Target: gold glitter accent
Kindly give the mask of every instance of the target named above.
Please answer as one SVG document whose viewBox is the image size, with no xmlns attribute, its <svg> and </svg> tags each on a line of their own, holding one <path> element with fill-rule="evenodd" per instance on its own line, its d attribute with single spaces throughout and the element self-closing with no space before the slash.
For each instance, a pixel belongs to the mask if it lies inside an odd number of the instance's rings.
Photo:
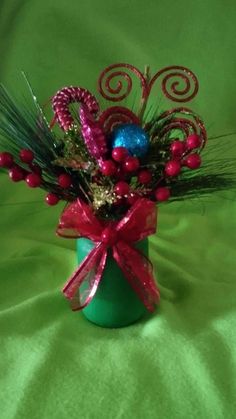
<svg viewBox="0 0 236 419">
<path fill-rule="evenodd" d="M 115 202 L 117 198 L 115 194 L 111 191 L 113 190 L 107 186 L 104 186 L 98 185 L 95 183 L 90 184 L 93 196 L 93 202 L 92 204 L 94 209 L 97 210 L 103 206 L 107 204 L 111 205 Z"/>
</svg>

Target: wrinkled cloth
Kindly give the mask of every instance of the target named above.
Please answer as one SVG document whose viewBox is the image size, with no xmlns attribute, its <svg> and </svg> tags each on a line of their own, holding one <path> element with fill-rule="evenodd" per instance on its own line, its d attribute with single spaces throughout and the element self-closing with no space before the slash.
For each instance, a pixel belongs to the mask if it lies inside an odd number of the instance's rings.
<svg viewBox="0 0 236 419">
<path fill-rule="evenodd" d="M 154 265 L 161 293 L 161 303 L 154 314 L 131 326 L 121 329 L 103 329 L 88 322 L 81 312 L 72 313 L 60 290 L 66 279 L 76 267 L 75 241 L 57 238 L 54 233 L 64 204 L 49 209 L 44 203 L 44 192 L 11 183 L 5 174 L 0 172 L 0 403 L 2 419 L 99 419 L 231 419 L 235 418 L 236 370 L 236 260 L 235 255 L 236 209 L 235 192 L 217 194 L 212 200 L 200 200 L 162 205 L 159 210 L 158 234 L 150 239 L 150 257 Z M 91 0 L 87 1 L 2 0 L 0 6 L 0 80 L 18 94 L 24 91 L 24 82 L 18 72 L 25 71 L 41 103 L 45 103 L 62 86 L 80 85 L 94 93 L 98 74 L 106 65 L 120 61 L 132 63 L 141 69 L 148 63 L 154 70 L 172 64 L 185 65 L 197 73 L 200 83 L 200 92 L 191 107 L 204 118 L 210 136 L 236 130 L 235 121 L 236 88 L 235 77 L 235 2 L 222 0 L 165 2 L 133 0 L 116 2 Z M 173 104 L 163 101 L 157 87 L 152 97 L 164 110 Z M 229 140 L 228 156 L 236 155 L 235 135 Z"/>
</svg>

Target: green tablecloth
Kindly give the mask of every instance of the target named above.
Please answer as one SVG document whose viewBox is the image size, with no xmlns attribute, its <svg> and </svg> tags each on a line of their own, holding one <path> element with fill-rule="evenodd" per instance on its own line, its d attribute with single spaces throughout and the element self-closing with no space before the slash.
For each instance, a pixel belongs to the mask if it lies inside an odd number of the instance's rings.
<svg viewBox="0 0 236 419">
<path fill-rule="evenodd" d="M 81 313 L 72 313 L 60 292 L 60 287 L 76 266 L 74 241 L 56 238 L 54 232 L 62 206 L 51 208 L 44 206 L 44 192 L 30 190 L 24 185 L 11 184 L 2 172 L 0 178 L 0 300 L 1 355 L 0 360 L 0 418 L 5 419 L 62 419 L 67 418 L 98 419 L 193 419 L 231 419 L 235 417 L 236 367 L 235 335 L 236 317 L 235 243 L 236 217 L 235 193 L 216 195 L 213 200 L 164 205 L 160 208 L 158 234 L 151 239 L 151 252 L 162 295 L 160 307 L 154 315 L 130 327 L 118 330 L 106 330 L 88 323 Z M 153 70 L 172 64 L 187 65 L 198 75 L 201 86 L 199 95 L 192 106 L 205 118 L 210 136 L 235 130 L 236 83 L 235 26 L 236 5 L 234 0 L 220 0 L 167 2 L 134 0 L 104 1 L 2 0 L 0 4 L 0 79 L 17 93 L 23 84 L 18 72 L 24 69 L 42 103 L 62 86 L 74 84 L 94 90 L 97 75 L 108 64 L 121 61 L 132 63 L 142 69 L 147 62 Z M 234 138 L 229 143 L 229 156 L 235 154 Z"/>
</svg>

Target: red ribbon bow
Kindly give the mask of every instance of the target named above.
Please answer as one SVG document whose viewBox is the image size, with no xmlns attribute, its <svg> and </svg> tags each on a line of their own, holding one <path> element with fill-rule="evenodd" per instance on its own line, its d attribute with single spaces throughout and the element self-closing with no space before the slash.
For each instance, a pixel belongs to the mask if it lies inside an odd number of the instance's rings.
<svg viewBox="0 0 236 419">
<path fill-rule="evenodd" d="M 78 268 L 64 286 L 63 291 L 64 295 L 73 302 L 73 310 L 81 309 L 88 305 L 94 296 L 99 285 L 105 266 L 108 252 L 108 248 L 112 248 L 113 257 L 123 272 L 126 278 L 148 310 L 153 311 L 160 298 L 159 292 L 153 276 L 153 268 L 151 262 L 138 250 L 133 245 L 137 242 L 156 232 L 157 214 L 156 204 L 144 198 L 140 198 L 131 208 L 127 213 L 122 220 L 114 222 L 103 222 L 97 219 L 90 207 L 79 199 L 68 205 L 62 214 L 56 234 L 66 238 L 75 238 L 84 237 L 93 241 L 95 246 L 82 262 Z M 86 291 L 77 297 L 80 286 L 86 281 L 87 283 Z"/>
</svg>

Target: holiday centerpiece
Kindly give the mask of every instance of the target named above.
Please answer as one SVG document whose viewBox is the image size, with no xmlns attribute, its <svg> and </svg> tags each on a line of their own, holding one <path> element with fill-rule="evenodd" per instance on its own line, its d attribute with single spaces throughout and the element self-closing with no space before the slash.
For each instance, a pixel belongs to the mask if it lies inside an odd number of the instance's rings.
<svg viewBox="0 0 236 419">
<path fill-rule="evenodd" d="M 159 292 L 154 276 L 152 264 L 148 257 L 148 236 L 156 232 L 157 208 L 162 203 L 185 199 L 232 187 L 234 182 L 227 172 L 210 163 L 202 164 L 201 154 L 206 143 L 207 135 L 203 121 L 194 111 L 182 105 L 195 97 L 198 91 L 197 77 L 188 68 L 177 66 L 164 68 L 152 76 L 148 66 L 143 73 L 130 64 L 114 64 L 104 70 L 98 79 L 98 90 L 104 101 L 118 103 L 102 110 L 95 96 L 83 87 L 66 87 L 58 91 L 52 99 L 54 116 L 51 122 L 47 121 L 44 111 L 40 106 L 30 86 L 33 106 L 19 105 L 2 85 L 0 89 L 0 144 L 3 150 L 0 154 L 0 167 L 8 170 L 10 179 L 15 182 L 24 181 L 31 188 L 41 187 L 47 191 L 45 201 L 50 206 L 55 206 L 61 199 L 67 203 L 59 221 L 57 234 L 63 237 L 77 239 L 77 247 L 79 266 L 63 288 L 63 293 L 71 302 L 73 310 L 82 309 L 87 318 L 100 325 L 108 327 L 120 327 L 134 322 L 147 311 L 153 311 L 159 300 Z M 148 106 L 148 100 L 158 83 L 160 91 L 168 100 L 182 104 L 161 112 Z M 136 91 L 141 90 L 138 108 L 121 104 L 131 93 L 135 78 L 139 84 Z"/>
</svg>

